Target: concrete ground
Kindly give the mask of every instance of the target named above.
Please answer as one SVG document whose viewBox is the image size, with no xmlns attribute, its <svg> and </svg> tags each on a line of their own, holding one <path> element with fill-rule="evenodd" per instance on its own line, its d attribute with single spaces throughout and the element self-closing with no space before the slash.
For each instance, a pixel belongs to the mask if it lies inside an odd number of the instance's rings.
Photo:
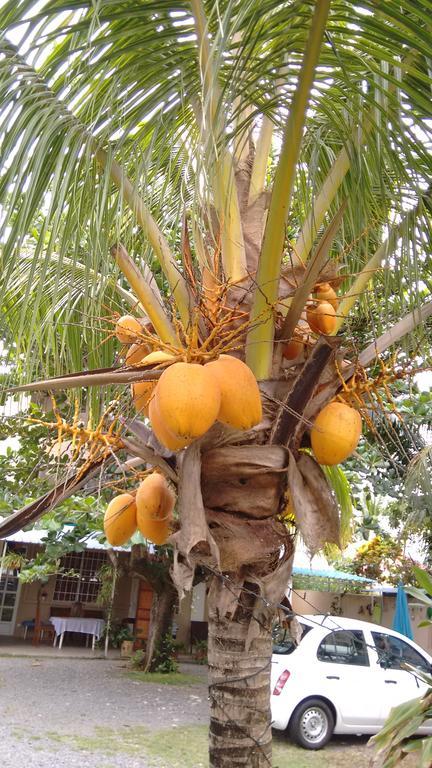
<svg viewBox="0 0 432 768">
<path fill-rule="evenodd" d="M 0 636 L 0 656 L 26 657 L 35 658 L 55 658 L 64 659 L 68 658 L 83 659 L 95 659 L 104 658 L 104 648 L 96 647 L 94 651 L 89 647 L 82 645 L 69 645 L 67 635 L 61 650 L 57 646 L 53 647 L 52 643 L 42 642 L 38 646 L 33 646 L 31 637 L 26 639 L 4 636 Z M 120 659 L 120 651 L 116 649 L 109 649 L 108 654 L 108 659 Z"/>
</svg>

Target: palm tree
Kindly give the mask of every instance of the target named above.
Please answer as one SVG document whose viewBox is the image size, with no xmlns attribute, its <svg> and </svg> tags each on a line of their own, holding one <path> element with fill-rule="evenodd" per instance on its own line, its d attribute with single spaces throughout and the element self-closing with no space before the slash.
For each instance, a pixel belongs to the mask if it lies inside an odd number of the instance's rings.
<svg viewBox="0 0 432 768">
<path fill-rule="evenodd" d="M 416 353 L 432 303 L 426 301 L 429 277 L 425 251 L 430 230 L 430 35 L 431 1 L 403 0 L 385 3 L 318 0 L 314 3 L 280 0 L 197 0 L 122 2 L 5 2 L 0 11 L 1 174 L 2 308 L 9 338 L 14 338 L 22 378 L 53 377 L 21 386 L 30 391 L 89 387 L 88 401 L 95 414 L 121 389 L 126 406 L 125 383 L 158 378 L 160 367 L 113 366 L 113 312 L 133 311 L 149 320 L 144 336 L 149 345 L 201 363 L 226 351 L 244 358 L 260 384 L 265 415 L 260 425 L 244 433 L 216 426 L 185 450 L 167 456 L 142 422 L 129 419 L 115 445 L 159 466 L 178 486 L 178 530 L 170 537 L 174 548 L 173 576 L 180 592 L 190 587 L 197 564 L 209 575 L 210 766 L 271 765 L 269 690 L 272 622 L 283 599 L 292 564 L 294 536 L 282 517 L 288 484 L 299 530 L 312 552 L 339 538 L 337 509 L 325 475 L 307 450 L 307 431 L 318 412 L 339 394 L 366 416 L 381 402 L 374 382 L 389 389 L 396 371 L 388 351 L 404 338 Z M 0 525 L 0 534 L 27 523 L 105 467 L 113 446 L 82 471 Z M 342 298 L 327 334 L 308 332 L 303 312 L 310 295 L 327 282 Z M 302 351 L 290 361 L 283 356 L 284 345 L 300 336 Z"/>
</svg>

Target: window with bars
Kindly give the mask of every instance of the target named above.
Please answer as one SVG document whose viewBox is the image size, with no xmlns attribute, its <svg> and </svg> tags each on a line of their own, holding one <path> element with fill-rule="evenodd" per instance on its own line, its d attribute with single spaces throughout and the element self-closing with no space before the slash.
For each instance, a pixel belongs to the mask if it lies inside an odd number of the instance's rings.
<svg viewBox="0 0 432 768">
<path fill-rule="evenodd" d="M 54 593 L 53 600 L 59 602 L 73 602 L 92 603 L 96 601 L 100 586 L 100 582 L 97 576 L 99 570 L 106 560 L 106 552 L 88 550 L 81 553 L 71 553 L 62 558 L 61 565 L 65 572 L 73 571 L 78 575 L 70 576 L 61 574 L 57 575 Z"/>
</svg>

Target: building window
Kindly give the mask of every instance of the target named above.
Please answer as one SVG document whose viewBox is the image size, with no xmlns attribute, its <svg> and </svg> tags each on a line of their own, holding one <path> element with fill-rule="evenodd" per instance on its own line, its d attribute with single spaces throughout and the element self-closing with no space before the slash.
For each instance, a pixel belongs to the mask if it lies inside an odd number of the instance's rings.
<svg viewBox="0 0 432 768">
<path fill-rule="evenodd" d="M 64 573 L 57 576 L 53 599 L 56 602 L 73 602 L 92 603 L 96 602 L 100 586 L 100 581 L 97 575 L 101 567 L 106 561 L 106 553 L 98 551 L 87 551 L 80 553 L 71 553 L 62 558 L 61 565 Z M 77 575 L 65 575 L 72 570 Z"/>
</svg>

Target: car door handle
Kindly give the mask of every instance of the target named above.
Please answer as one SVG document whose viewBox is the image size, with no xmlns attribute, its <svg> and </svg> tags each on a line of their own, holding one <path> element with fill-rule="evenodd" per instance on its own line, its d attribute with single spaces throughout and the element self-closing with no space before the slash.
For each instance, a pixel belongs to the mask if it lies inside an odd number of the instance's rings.
<svg viewBox="0 0 432 768">
<path fill-rule="evenodd" d="M 328 680 L 329 679 L 339 680 L 341 678 L 338 676 L 326 676 Z"/>
<path fill-rule="evenodd" d="M 386 678 L 385 683 L 390 684 L 397 684 L 397 680 L 387 679 Z"/>
</svg>

